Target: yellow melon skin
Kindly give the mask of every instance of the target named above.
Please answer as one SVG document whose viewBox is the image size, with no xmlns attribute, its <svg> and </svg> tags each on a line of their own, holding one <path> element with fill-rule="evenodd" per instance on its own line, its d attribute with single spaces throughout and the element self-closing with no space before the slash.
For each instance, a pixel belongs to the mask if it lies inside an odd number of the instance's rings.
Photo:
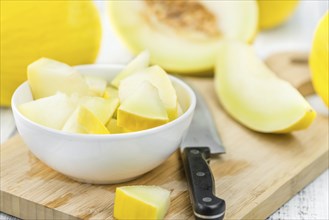
<svg viewBox="0 0 329 220">
<path fill-rule="evenodd" d="M 321 20 L 318 25 L 314 36 L 313 43 L 309 60 L 310 62 L 310 68 L 312 75 L 312 82 L 315 90 L 317 94 L 321 97 L 325 104 L 329 107 L 329 64 L 328 66 L 329 58 L 329 37 L 328 33 L 329 25 L 329 12 L 328 11 L 324 17 Z"/>
<path fill-rule="evenodd" d="M 166 213 L 170 205 L 170 191 L 167 190 L 158 186 L 134 185 L 136 186 L 124 186 L 116 188 L 116 192 L 114 206 L 114 218 L 120 220 L 129 220 L 127 219 L 135 220 L 139 219 L 141 220 L 164 219 Z"/>
<path fill-rule="evenodd" d="M 99 15 L 97 9 L 92 1 L 1 1 L 1 78 L 1 92 L 0 105 L 9 107 L 12 94 L 17 87 L 19 85 L 27 79 L 26 69 L 28 64 L 42 57 L 47 57 L 61 61 L 70 65 L 74 65 L 94 62 L 98 52 L 100 44 L 101 28 Z"/>
<path fill-rule="evenodd" d="M 259 10 L 259 25 L 261 29 L 268 29 L 273 28 L 283 23 L 288 20 L 295 10 L 299 2 L 298 0 L 258 0 Z"/>
</svg>

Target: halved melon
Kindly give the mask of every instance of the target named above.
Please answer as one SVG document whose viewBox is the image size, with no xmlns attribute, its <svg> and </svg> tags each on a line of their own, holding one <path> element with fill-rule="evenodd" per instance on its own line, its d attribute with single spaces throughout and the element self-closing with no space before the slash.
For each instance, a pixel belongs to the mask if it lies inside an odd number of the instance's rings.
<svg viewBox="0 0 329 220">
<path fill-rule="evenodd" d="M 110 19 L 114 28 L 134 54 L 146 49 L 151 53 L 151 63 L 159 65 L 170 72 L 190 74 L 195 73 L 203 73 L 210 70 L 214 67 L 216 53 L 220 42 L 225 38 L 230 38 L 248 42 L 252 41 L 256 33 L 258 25 L 258 7 L 257 2 L 252 0 L 244 1 L 146 1 L 109 1 L 108 6 Z"/>
<path fill-rule="evenodd" d="M 270 133 L 286 133 L 307 128 L 311 124 L 315 117 L 316 113 L 305 99 L 292 85 L 276 76 L 256 55 L 252 47 L 241 42 L 233 41 L 223 43 L 217 59 L 215 75 L 215 88 L 220 101 L 223 106 L 231 116 L 244 125 L 256 131 Z"/>
</svg>

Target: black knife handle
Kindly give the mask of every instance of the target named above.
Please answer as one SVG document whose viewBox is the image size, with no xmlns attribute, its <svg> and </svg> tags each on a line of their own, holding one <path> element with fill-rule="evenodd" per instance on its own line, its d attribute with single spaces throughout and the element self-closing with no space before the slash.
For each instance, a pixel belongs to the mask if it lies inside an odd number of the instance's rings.
<svg viewBox="0 0 329 220">
<path fill-rule="evenodd" d="M 224 217 L 226 205 L 225 206 L 225 201 L 219 198 L 214 195 L 214 181 L 213 176 L 206 160 L 210 158 L 210 149 L 207 147 L 186 147 L 183 151 L 182 156 L 185 172 L 190 193 L 190 197 L 194 213 L 196 219 L 211 219 L 222 220 Z"/>
</svg>

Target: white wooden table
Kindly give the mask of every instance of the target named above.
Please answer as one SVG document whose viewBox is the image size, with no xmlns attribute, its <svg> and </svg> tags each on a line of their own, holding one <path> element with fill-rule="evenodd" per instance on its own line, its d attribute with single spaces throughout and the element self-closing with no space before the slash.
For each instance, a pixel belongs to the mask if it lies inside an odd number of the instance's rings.
<svg viewBox="0 0 329 220">
<path fill-rule="evenodd" d="M 328 0 L 303 0 L 299 6 L 296 12 L 289 22 L 279 28 L 274 29 L 270 31 L 263 32 L 259 34 L 254 45 L 259 55 L 264 58 L 274 52 L 283 51 L 309 51 L 314 30 L 317 22 L 324 12 L 328 7 Z M 329 195 L 328 188 L 328 182 L 329 170 L 327 170 L 296 195 L 268 218 L 272 220 L 277 219 L 298 220 L 296 219 L 315 220 L 329 220 L 328 207 L 328 199 Z M 96 1 L 102 15 L 103 29 L 104 36 L 102 46 L 97 63 L 126 63 L 132 56 L 122 44 L 120 40 L 113 33 L 109 27 L 109 23 L 108 19 L 105 15 L 105 8 L 102 1 Z M 16 133 L 16 129 L 12 113 L 10 108 L 0 108 L 1 122 L 1 144 Z M 17 218 L 0 213 L 0 219 L 13 220 Z M 316 101 L 312 104 L 317 105 Z"/>
</svg>

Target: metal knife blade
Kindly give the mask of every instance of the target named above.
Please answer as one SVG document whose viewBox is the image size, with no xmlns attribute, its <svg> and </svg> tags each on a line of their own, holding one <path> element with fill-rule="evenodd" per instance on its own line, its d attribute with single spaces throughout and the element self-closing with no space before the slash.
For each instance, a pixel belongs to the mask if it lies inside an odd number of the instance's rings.
<svg viewBox="0 0 329 220">
<path fill-rule="evenodd" d="M 196 219 L 213 219 L 222 220 L 224 217 L 226 205 L 224 200 L 218 198 L 215 194 L 214 179 L 207 162 L 212 154 L 224 153 L 225 151 L 210 113 L 203 98 L 194 90 L 197 100 L 197 102 L 192 121 L 188 130 L 181 143 L 181 154 L 183 162 L 188 185 L 194 215 Z"/>
<path fill-rule="evenodd" d="M 225 153 L 225 149 L 222 143 L 218 133 L 212 117 L 207 105 L 200 94 L 194 90 L 196 97 L 196 106 L 194 111 L 194 115 L 193 117 L 187 133 L 184 137 L 181 144 L 182 151 L 185 147 L 200 146 L 206 146 L 210 148 L 211 154 L 216 154 Z"/>
</svg>

